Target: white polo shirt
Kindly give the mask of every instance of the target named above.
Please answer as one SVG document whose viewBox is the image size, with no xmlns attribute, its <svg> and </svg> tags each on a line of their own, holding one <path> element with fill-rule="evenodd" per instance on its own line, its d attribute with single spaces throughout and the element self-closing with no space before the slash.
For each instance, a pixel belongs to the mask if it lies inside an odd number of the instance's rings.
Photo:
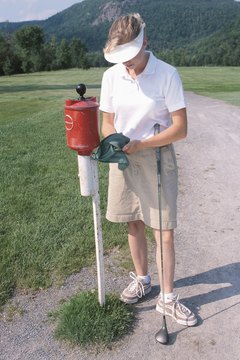
<svg viewBox="0 0 240 360">
<path fill-rule="evenodd" d="M 177 71 L 174 67 L 158 59 L 150 52 L 149 60 L 144 70 L 135 80 L 131 78 L 123 64 L 117 64 L 106 70 L 103 75 L 100 100 L 100 110 L 104 112 L 114 113 L 114 126 L 117 132 L 121 132 L 132 140 L 139 140 L 151 137 L 154 133 L 154 124 L 159 123 L 162 130 L 167 128 L 172 124 L 170 113 L 185 107 L 184 93 L 181 80 Z"/>
</svg>

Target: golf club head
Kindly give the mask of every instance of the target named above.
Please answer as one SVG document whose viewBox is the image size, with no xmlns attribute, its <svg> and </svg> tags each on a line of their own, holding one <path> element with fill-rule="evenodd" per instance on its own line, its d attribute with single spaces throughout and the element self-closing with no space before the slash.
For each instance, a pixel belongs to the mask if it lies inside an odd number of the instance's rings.
<svg viewBox="0 0 240 360">
<path fill-rule="evenodd" d="M 167 344 L 169 340 L 168 329 L 167 331 L 166 320 L 164 316 L 163 321 L 163 323 L 161 329 L 156 333 L 155 337 L 156 341 L 162 344 Z"/>
</svg>

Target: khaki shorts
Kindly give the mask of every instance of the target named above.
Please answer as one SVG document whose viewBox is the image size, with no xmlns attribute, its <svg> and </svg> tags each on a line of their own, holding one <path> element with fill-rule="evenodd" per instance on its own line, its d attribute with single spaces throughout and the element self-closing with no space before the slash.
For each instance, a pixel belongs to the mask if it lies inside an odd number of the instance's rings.
<svg viewBox="0 0 240 360">
<path fill-rule="evenodd" d="M 153 149 L 148 149 L 129 155 L 128 154 L 129 165 L 126 169 L 122 171 L 118 169 L 118 164 L 110 164 L 108 196 L 108 202 L 106 218 L 110 221 L 115 222 L 128 222 L 137 220 L 141 220 L 148 226 L 155 229 L 159 229 L 158 187 L 157 176 L 156 151 Z M 176 159 L 173 144 L 161 148 L 161 184 L 162 226 L 163 230 L 174 229 L 177 225 L 177 191 L 178 173 Z"/>
</svg>

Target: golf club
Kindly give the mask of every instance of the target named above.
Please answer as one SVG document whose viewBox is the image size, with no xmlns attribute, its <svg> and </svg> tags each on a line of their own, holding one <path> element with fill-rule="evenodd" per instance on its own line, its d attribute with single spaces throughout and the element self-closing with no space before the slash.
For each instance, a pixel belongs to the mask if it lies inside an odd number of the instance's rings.
<svg viewBox="0 0 240 360">
<path fill-rule="evenodd" d="M 162 216 L 161 195 L 161 148 L 157 146 L 156 150 L 157 168 L 158 190 L 158 197 L 159 213 L 160 235 L 160 245 L 161 267 L 161 290 L 163 301 L 163 311 L 162 326 L 160 330 L 155 334 L 155 337 L 156 341 L 162 344 L 167 344 L 169 339 L 169 338 L 166 321 L 165 312 L 165 301 L 164 280 L 164 267 L 163 250 L 162 229 Z M 159 133 L 160 131 L 160 125 L 156 123 L 154 127 L 155 131 L 155 135 Z"/>
</svg>

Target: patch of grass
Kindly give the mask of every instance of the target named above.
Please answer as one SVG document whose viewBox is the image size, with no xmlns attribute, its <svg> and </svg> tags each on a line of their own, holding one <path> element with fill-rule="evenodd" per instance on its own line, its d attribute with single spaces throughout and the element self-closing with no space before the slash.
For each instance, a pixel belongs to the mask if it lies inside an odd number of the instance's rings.
<svg viewBox="0 0 240 360">
<path fill-rule="evenodd" d="M 56 337 L 61 340 L 67 340 L 74 344 L 85 346 L 91 344 L 110 345 L 110 344 L 128 333 L 132 328 L 134 320 L 134 314 L 133 307 L 122 303 L 116 295 L 110 294 L 106 295 L 106 301 L 104 305 L 100 306 L 97 296 L 97 292 L 84 292 L 74 297 L 64 304 L 56 311 L 49 315 L 58 320 L 56 332 Z"/>
</svg>

